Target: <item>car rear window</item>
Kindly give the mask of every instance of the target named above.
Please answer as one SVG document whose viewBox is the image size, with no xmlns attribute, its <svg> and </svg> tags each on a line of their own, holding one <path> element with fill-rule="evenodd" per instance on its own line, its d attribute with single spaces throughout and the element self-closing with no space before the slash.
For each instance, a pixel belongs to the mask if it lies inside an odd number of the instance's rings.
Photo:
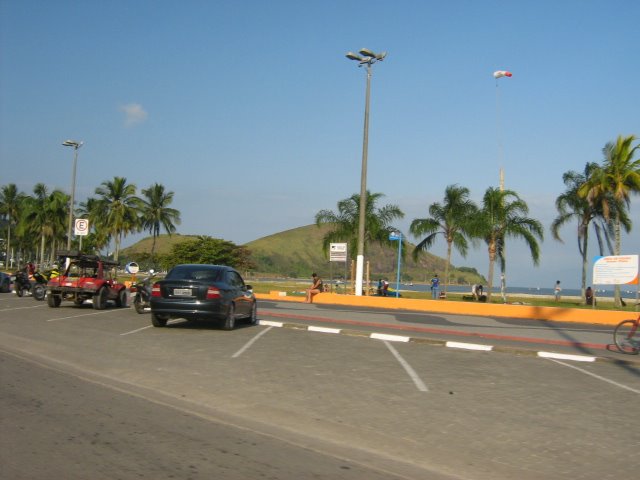
<svg viewBox="0 0 640 480">
<path fill-rule="evenodd" d="M 219 268 L 203 266 L 201 265 L 178 265 L 169 271 L 166 277 L 169 280 L 178 280 L 183 279 L 187 280 L 210 281 L 218 281 L 222 279 L 223 270 Z"/>
</svg>

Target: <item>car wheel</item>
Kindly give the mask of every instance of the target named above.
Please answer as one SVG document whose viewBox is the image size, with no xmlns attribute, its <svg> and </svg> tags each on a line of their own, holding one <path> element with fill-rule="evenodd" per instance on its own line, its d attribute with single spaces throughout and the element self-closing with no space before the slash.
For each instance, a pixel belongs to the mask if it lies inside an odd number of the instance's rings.
<svg viewBox="0 0 640 480">
<path fill-rule="evenodd" d="M 224 330 L 233 330 L 235 327 L 235 307 L 233 303 L 229 305 L 229 306 L 226 318 L 225 318 L 223 326 Z"/>
<path fill-rule="evenodd" d="M 256 325 L 258 324 L 257 311 L 257 302 L 254 301 L 254 302 L 251 309 L 251 313 L 249 318 L 251 326 L 252 325 Z"/>
<path fill-rule="evenodd" d="M 127 296 L 126 291 L 127 290 L 123 289 L 119 292 L 116 302 L 116 306 L 120 308 L 128 307 L 127 306 Z"/>
<path fill-rule="evenodd" d="M 151 321 L 153 326 L 156 327 L 165 327 L 167 323 L 168 319 L 168 318 L 162 316 L 152 312 L 151 315 Z"/>
<path fill-rule="evenodd" d="M 42 301 L 44 300 L 46 294 L 46 290 L 44 286 L 41 284 L 35 284 L 33 288 L 33 296 L 35 300 Z"/>
<path fill-rule="evenodd" d="M 94 296 L 93 299 L 93 308 L 97 310 L 102 310 L 106 308 L 107 295 L 106 288 L 102 286 Z"/>
<path fill-rule="evenodd" d="M 47 302 L 49 307 L 56 308 L 60 306 L 61 302 L 61 297 L 58 295 L 49 294 L 48 296 L 47 294 Z"/>
</svg>

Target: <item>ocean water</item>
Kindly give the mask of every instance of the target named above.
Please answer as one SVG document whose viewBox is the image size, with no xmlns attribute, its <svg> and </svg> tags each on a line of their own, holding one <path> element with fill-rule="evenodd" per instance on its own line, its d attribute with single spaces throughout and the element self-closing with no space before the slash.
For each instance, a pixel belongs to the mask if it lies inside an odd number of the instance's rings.
<svg viewBox="0 0 640 480">
<path fill-rule="evenodd" d="M 506 290 L 507 295 L 525 294 L 554 296 L 554 288 L 528 287 L 512 287 L 508 286 Z M 422 292 L 430 291 L 430 286 L 421 284 L 412 285 L 400 284 L 400 290 Z M 621 287 L 622 296 L 626 298 L 636 298 L 636 293 L 635 286 L 626 285 Z M 471 286 L 451 285 L 447 287 L 447 291 L 458 293 L 467 293 L 471 294 Z M 599 288 L 595 289 L 597 297 L 606 297 L 613 298 L 614 293 L 612 288 L 603 289 Z M 561 295 L 566 296 L 581 296 L 581 290 L 577 289 L 563 288 Z M 493 285 L 492 292 L 493 295 L 501 293 L 500 286 Z M 390 282 L 390 288 L 395 289 L 396 285 L 395 282 Z M 484 292 L 487 293 L 487 287 L 484 285 Z M 440 290 L 444 287 L 441 285 Z"/>
</svg>

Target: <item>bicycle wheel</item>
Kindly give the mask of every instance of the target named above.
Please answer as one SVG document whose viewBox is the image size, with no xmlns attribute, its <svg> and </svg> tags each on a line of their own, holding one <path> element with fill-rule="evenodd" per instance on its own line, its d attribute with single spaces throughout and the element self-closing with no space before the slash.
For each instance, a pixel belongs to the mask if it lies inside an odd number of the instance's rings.
<svg viewBox="0 0 640 480">
<path fill-rule="evenodd" d="M 627 354 L 638 354 L 640 351 L 640 334 L 637 321 L 632 320 L 625 320 L 617 325 L 614 332 L 614 341 L 620 352 Z"/>
</svg>

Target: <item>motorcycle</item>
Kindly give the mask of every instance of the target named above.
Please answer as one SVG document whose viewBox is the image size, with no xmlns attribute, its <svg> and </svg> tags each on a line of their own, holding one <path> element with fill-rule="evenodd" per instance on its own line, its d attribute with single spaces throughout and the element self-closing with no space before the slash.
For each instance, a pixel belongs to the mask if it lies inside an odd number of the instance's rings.
<svg viewBox="0 0 640 480">
<path fill-rule="evenodd" d="M 148 276 L 141 280 L 135 283 L 131 287 L 131 293 L 135 293 L 133 304 L 137 313 L 142 314 L 150 311 L 151 282 L 154 276 L 154 270 L 150 270 Z"/>
<path fill-rule="evenodd" d="M 21 297 L 30 292 L 34 298 L 39 301 L 45 300 L 47 279 L 42 273 L 36 271 L 33 274 L 33 280 L 30 280 L 26 272 L 22 271 L 15 272 L 14 288 L 17 296 Z"/>
</svg>

